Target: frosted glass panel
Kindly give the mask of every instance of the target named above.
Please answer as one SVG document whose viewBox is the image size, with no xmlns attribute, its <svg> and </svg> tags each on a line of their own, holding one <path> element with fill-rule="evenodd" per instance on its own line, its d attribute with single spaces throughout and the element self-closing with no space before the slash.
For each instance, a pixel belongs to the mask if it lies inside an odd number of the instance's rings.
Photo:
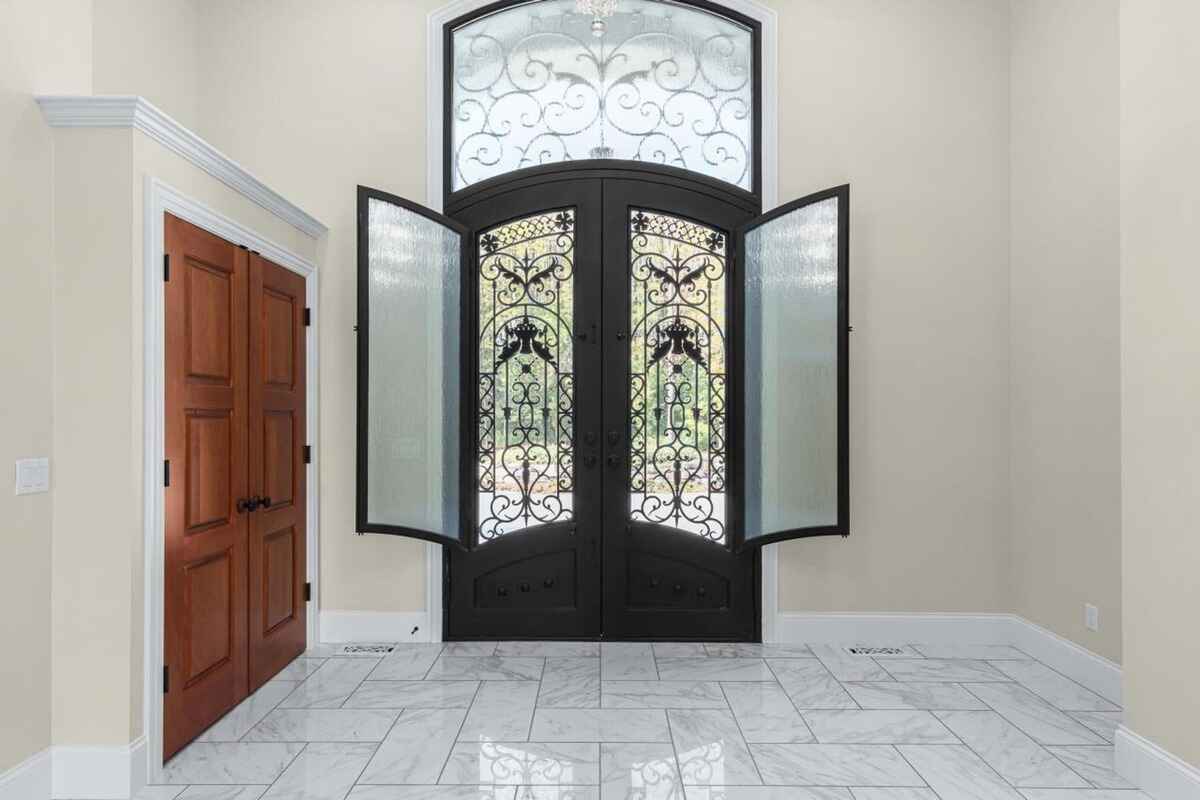
<svg viewBox="0 0 1200 800">
<path fill-rule="evenodd" d="M 780 531 L 838 525 L 838 286 L 839 199 L 833 197 L 802 207 L 764 223 L 745 234 L 746 398 L 746 488 L 745 541 Z"/>
<path fill-rule="evenodd" d="M 452 188 L 457 190 L 484 179 L 526 167 L 578 159 L 605 158 L 640 160 L 688 169 L 752 190 L 753 94 L 753 43 L 751 30 L 728 19 L 692 7 L 651 0 L 618 0 L 613 15 L 602 20 L 596 36 L 591 15 L 578 13 L 575 0 L 544 0 L 508 8 L 468 23 L 453 31 L 451 139 L 453 165 Z"/>
<path fill-rule="evenodd" d="M 366 477 L 366 521 L 373 526 L 397 526 L 459 539 L 459 417 L 461 238 L 457 232 L 425 216 L 377 198 L 370 198 L 367 207 L 367 412 L 365 437 Z"/>
</svg>

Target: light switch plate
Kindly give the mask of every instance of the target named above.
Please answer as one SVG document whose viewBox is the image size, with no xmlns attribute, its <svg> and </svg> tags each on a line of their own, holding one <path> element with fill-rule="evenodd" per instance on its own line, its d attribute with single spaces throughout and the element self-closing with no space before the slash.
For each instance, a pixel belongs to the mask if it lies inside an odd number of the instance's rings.
<svg viewBox="0 0 1200 800">
<path fill-rule="evenodd" d="M 49 490 L 50 466 L 48 458 L 32 458 L 30 459 L 17 459 L 16 464 L 16 484 L 15 491 L 17 495 L 33 494 L 46 492 Z"/>
</svg>

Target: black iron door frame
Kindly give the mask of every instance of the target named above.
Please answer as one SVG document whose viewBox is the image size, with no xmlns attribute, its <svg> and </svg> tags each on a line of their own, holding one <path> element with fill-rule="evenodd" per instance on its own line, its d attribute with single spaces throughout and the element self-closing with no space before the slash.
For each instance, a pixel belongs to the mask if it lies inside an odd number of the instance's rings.
<svg viewBox="0 0 1200 800">
<path fill-rule="evenodd" d="M 628 513 L 629 388 L 627 320 L 629 283 L 630 243 L 627 205 L 645 200 L 646 208 L 682 218 L 694 218 L 720 230 L 727 247 L 726 309 L 729 340 L 727 443 L 728 464 L 739 465 L 742 455 L 738 398 L 742 383 L 741 367 L 734 359 L 741 349 L 738 310 L 741 295 L 732 247 L 734 230 L 760 210 L 756 195 L 681 169 L 640 163 L 599 160 L 536 167 L 485 182 L 455 194 L 445 213 L 470 230 L 472 257 L 464 271 L 464 297 L 471 298 L 467 342 L 478 341 L 478 237 L 484 228 L 539 211 L 570 207 L 577 209 L 576 220 L 591 218 L 605 229 L 604 242 L 585 228 L 575 231 L 580 246 L 577 276 L 591 268 L 605 271 L 604 298 L 597 292 L 592 309 L 576 321 L 578 334 L 585 341 L 605 321 L 615 320 L 613 308 L 627 319 L 603 334 L 605 389 L 600 459 L 594 474 L 603 474 L 602 507 L 608 511 L 603 532 L 581 513 L 559 532 L 559 551 L 576 550 L 581 563 L 595 567 L 575 588 L 575 613 L 544 614 L 518 608 L 469 620 L 450 611 L 471 602 L 479 569 L 500 566 L 518 557 L 521 547 L 549 531 L 543 528 L 503 536 L 470 554 L 448 550 L 443 561 L 443 629 L 448 640 L 494 636 L 497 629 L 514 638 L 592 638 L 602 634 L 624 638 L 669 638 L 757 640 L 761 637 L 761 557 L 758 549 L 738 554 L 734 545 L 739 506 L 737 470 L 728 466 L 726 559 L 746 572 L 736 602 L 741 619 L 695 616 L 685 625 L 678 610 L 639 614 L 629 609 L 630 574 L 610 585 L 609 576 L 615 563 L 626 564 L 633 527 L 626 514 L 612 513 L 623 506 Z M 476 440 L 479 422 L 478 357 L 473 351 L 463 379 L 461 402 L 464 413 L 462 493 L 468 549 L 478 542 Z M 691 534 L 642 526 L 644 534 L 691 552 L 712 563 L 718 544 L 690 539 Z M 579 429 L 576 444 L 577 474 L 587 475 L 586 461 L 597 452 L 578 440 L 601 432 Z M 613 196 L 596 199 L 589 187 L 600 187 Z M 485 564 L 463 567 L 489 549 Z M 678 583 L 678 576 L 665 578 L 668 592 Z M 623 432 L 616 443 L 608 437 L 613 429 Z M 539 547 L 555 550 L 555 544 L 541 539 Z M 603 561 L 590 555 L 602 545 Z M 581 419 L 588 415 L 586 403 L 578 411 Z M 552 587 L 530 586 L 530 593 Z M 595 618 L 597 627 L 580 623 Z M 605 620 L 599 613 L 603 595 Z"/>
<path fill-rule="evenodd" d="M 736 546 L 741 504 L 739 473 L 744 453 L 740 429 L 743 370 L 733 355 L 740 351 L 741 321 L 736 314 L 741 291 L 732 237 L 738 226 L 756 215 L 757 205 L 640 175 L 605 182 L 605 318 L 620 323 L 606 335 L 605 429 L 624 433 L 605 460 L 615 457 L 620 468 L 606 471 L 605 507 L 615 517 L 605 521 L 605 634 L 624 639 L 661 639 L 665 630 L 679 640 L 758 641 L 761 637 L 761 551 L 740 551 Z M 675 505 L 675 524 L 666 513 L 632 512 L 633 466 L 628 459 L 636 450 L 645 467 L 642 476 L 663 472 L 650 451 L 651 427 L 677 430 L 659 439 L 658 451 L 674 457 L 675 471 L 691 452 L 696 458 L 692 480 L 675 474 L 667 503 Z M 653 380 L 650 321 L 657 314 L 660 366 L 681 350 L 677 360 L 704 381 L 684 381 L 677 390 L 689 394 L 670 403 L 668 379 Z M 702 334 L 704 312 L 687 302 L 719 287 L 723 296 L 724 330 Z M 646 303 L 646 326 L 632 331 L 632 280 L 647 269 L 648 299 L 661 294 L 662 304 Z M 634 426 L 634 353 L 640 349 L 646 372 L 640 378 L 642 404 L 648 404 L 656 387 L 658 412 L 646 408 L 642 427 Z M 688 421 L 675 419 L 692 415 L 705 420 L 710 438 L 724 421 L 724 449 L 699 454 L 699 422 L 690 426 L 694 435 L 688 443 Z M 708 479 L 699 481 L 706 492 L 684 501 L 683 485 L 693 486 L 708 471 Z M 653 250 L 656 238 L 676 255 L 637 254 L 640 249 Z M 725 373 L 711 373 L 717 359 L 725 363 Z M 661 494 L 650 505 L 664 512 Z M 653 497 L 648 485 L 641 486 L 644 500 Z M 715 508 L 715 501 L 724 501 L 724 514 Z M 720 313 L 709 321 L 720 329 Z M 724 381 L 723 398 L 716 381 Z M 707 278 L 718 272 L 716 283 Z"/>
<path fill-rule="evenodd" d="M 580 420 L 600 419 L 600 265 L 601 182 L 584 178 L 515 187 L 457 208 L 453 215 L 470 231 L 472 258 L 462 277 L 469 308 L 466 326 L 470 368 L 463 374 L 461 404 L 466 409 L 461 480 L 467 550 L 448 550 L 443 560 L 444 631 L 447 639 L 485 638 L 503 630 L 509 638 L 591 638 L 600 636 L 601 570 L 600 566 L 601 474 L 597 452 L 598 430 L 580 429 Z M 485 419 L 480 358 L 482 264 L 491 272 L 507 270 L 509 291 L 516 285 L 527 301 L 546 291 L 563 292 L 562 283 L 551 289 L 538 281 L 555 281 L 544 255 L 519 265 L 520 251 L 500 262 L 507 229 L 537 220 L 548 224 L 552 240 L 570 230 L 571 319 L 554 344 L 544 320 L 524 318 L 526 325 L 511 342 L 521 348 L 500 357 L 535 351 L 525 358 L 557 373 L 564 347 L 571 350 L 570 392 L 566 423 L 560 403 L 546 425 L 570 437 L 568 459 L 558 459 L 557 488 L 571 493 L 571 513 L 533 519 L 541 524 L 521 526 L 503 522 L 489 510 L 487 519 L 481 519 L 480 437 L 485 423 L 495 441 L 511 416 L 521 418 L 520 397 L 516 409 L 490 407 Z M 521 502 L 529 503 L 533 484 L 523 480 Z M 520 451 L 529 443 L 525 436 L 507 438 Z M 545 348 L 539 362 L 537 349 L 557 346 L 557 359 Z M 563 471 L 569 471 L 569 484 L 562 481 Z M 451 615 L 451 608 L 472 611 Z M 498 388 L 489 397 L 501 400 Z"/>
</svg>

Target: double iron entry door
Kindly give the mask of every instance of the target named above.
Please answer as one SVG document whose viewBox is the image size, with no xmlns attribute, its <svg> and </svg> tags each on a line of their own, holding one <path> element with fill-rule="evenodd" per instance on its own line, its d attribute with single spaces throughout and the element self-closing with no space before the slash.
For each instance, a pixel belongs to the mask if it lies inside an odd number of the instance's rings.
<svg viewBox="0 0 1200 800">
<path fill-rule="evenodd" d="M 365 532 L 395 533 L 445 542 L 445 638 L 565 638 L 751 640 L 759 639 L 759 548 L 752 545 L 791 535 L 844 532 L 839 363 L 844 354 L 844 298 L 838 290 L 839 269 L 844 284 L 844 188 L 813 197 L 797 213 L 825 202 L 826 219 L 807 222 L 827 279 L 822 352 L 794 354 L 822 385 L 791 410 L 763 392 L 763 371 L 781 354 L 763 352 L 763 338 L 781 336 L 788 320 L 771 294 L 789 289 L 770 275 L 771 264 L 805 243 L 762 218 L 748 200 L 676 181 L 596 176 L 510 183 L 454 205 L 450 219 L 374 190 L 360 189 L 358 529 Z M 762 481 L 762 461 L 781 461 L 790 445 L 817 448 L 801 464 Z M 739 240 L 756 229 L 758 267 L 738 260 Z M 761 422 L 806 414 L 804 430 L 777 431 Z M 783 486 L 790 477 L 807 482 L 791 494 Z"/>
</svg>

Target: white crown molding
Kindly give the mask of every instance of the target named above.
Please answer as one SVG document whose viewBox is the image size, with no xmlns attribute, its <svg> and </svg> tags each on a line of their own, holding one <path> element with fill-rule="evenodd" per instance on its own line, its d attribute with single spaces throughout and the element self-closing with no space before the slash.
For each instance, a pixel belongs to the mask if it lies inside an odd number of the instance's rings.
<svg viewBox="0 0 1200 800">
<path fill-rule="evenodd" d="M 140 737 L 126 746 L 55 746 L 51 753 L 52 781 L 51 797 L 55 800 L 124 800 L 137 795 L 146 784 L 147 741 L 145 737 Z"/>
<path fill-rule="evenodd" d="M 227 156 L 141 96 L 120 96 L 55 95 L 35 97 L 50 127 L 83 127 L 130 128 L 138 130 L 169 149 L 310 237 L 316 239 L 328 232 L 327 226 L 279 194 Z"/>
<path fill-rule="evenodd" d="M 0 800 L 49 800 L 51 794 L 52 776 L 52 748 L 46 748 L 0 774 Z"/>
<path fill-rule="evenodd" d="M 1148 739 L 1121 725 L 1115 734 L 1115 763 L 1118 774 L 1157 800 L 1193 800 L 1200 797 L 1200 769 L 1191 765 Z"/>
</svg>

